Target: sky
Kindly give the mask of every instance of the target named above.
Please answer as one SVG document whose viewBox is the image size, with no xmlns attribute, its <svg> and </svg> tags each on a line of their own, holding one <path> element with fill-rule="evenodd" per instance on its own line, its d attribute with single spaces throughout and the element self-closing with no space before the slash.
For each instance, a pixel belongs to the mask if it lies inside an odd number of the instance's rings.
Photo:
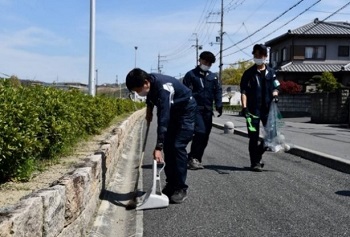
<svg viewBox="0 0 350 237">
<path fill-rule="evenodd" d="M 219 58 L 220 46 L 215 40 L 220 34 L 220 12 L 221 0 L 95 0 L 96 7 L 95 58 L 95 76 L 99 85 L 106 83 L 123 83 L 128 72 L 136 66 L 148 72 L 158 72 L 179 78 L 195 67 L 197 62 L 196 47 L 196 38 L 203 51 L 212 51 L 218 59 L 211 69 L 216 73 L 219 69 Z M 20 78 L 48 82 L 77 82 L 88 84 L 89 80 L 90 6 L 92 0 L 0 0 L 0 78 L 15 75 Z M 223 70 L 236 61 L 252 59 L 251 50 L 255 43 L 263 43 L 285 33 L 290 29 L 295 29 L 316 19 L 330 21 L 350 21 L 350 4 L 335 15 L 331 15 L 350 1 L 346 0 L 223 0 L 224 5 L 223 18 Z"/>
</svg>

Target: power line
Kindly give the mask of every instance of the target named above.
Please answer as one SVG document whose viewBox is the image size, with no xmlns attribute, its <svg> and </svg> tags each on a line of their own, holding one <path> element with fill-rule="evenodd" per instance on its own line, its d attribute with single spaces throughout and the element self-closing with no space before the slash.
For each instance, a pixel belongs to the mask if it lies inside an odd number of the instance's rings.
<svg viewBox="0 0 350 237">
<path fill-rule="evenodd" d="M 305 33 L 310 30 L 317 26 L 317 25 L 319 22 L 323 22 L 325 21 L 336 14 L 340 11 L 347 7 L 349 4 L 350 6 L 350 0 L 349 2 L 337 10 L 335 11 L 331 14 L 322 20 L 317 22 L 307 29 L 306 29 L 301 33 Z M 311 7 L 318 3 L 320 0 L 319 1 L 312 5 Z M 308 11 L 306 10 L 304 11 L 302 12 L 304 13 L 306 11 Z M 248 45 L 247 47 L 249 47 Z M 227 54 L 226 56 L 228 56 Z"/>
<path fill-rule="evenodd" d="M 232 45 L 224 49 L 223 51 L 225 51 L 229 49 L 246 40 L 250 37 L 254 35 L 266 27 L 274 22 L 280 18 L 288 12 L 297 6 L 302 2 L 305 0 L 300 0 L 299 2 L 295 4 L 291 7 L 275 18 L 257 30 L 243 39 Z"/>
<path fill-rule="evenodd" d="M 310 9 L 319 3 L 322 0 L 318 0 L 318 1 L 314 3 L 303 11 L 293 18 L 277 28 L 268 34 L 252 43 L 242 48 L 239 48 L 239 50 L 229 54 L 223 56 L 226 57 L 232 55 L 239 52 L 242 52 L 246 54 L 246 53 L 241 50 L 243 50 L 247 48 L 252 46 L 254 44 L 259 42 L 265 38 L 271 35 L 282 28 L 283 27 L 287 25 L 291 22 L 298 18 L 298 17 L 302 15 Z M 238 47 L 237 44 L 236 47 Z"/>
</svg>

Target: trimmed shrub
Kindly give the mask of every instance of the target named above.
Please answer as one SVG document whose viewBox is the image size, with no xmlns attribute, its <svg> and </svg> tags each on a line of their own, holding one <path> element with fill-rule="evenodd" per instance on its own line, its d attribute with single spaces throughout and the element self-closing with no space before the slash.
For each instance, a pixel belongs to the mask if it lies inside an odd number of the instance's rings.
<svg viewBox="0 0 350 237">
<path fill-rule="evenodd" d="M 64 91 L 55 88 L 38 86 L 23 87 L 17 84 L 14 86 L 13 81 L 7 80 L 2 80 L 0 85 L 0 182 L 11 180 L 28 180 L 31 176 L 32 172 L 36 170 L 38 161 L 55 159 L 61 154 L 73 147 L 77 141 L 90 135 L 96 134 L 102 129 L 108 126 L 116 116 L 134 111 L 134 107 L 133 102 L 127 99 L 118 99 L 101 96 L 92 97 L 77 90 Z M 144 107 L 143 103 L 135 102 L 136 109 Z"/>
</svg>

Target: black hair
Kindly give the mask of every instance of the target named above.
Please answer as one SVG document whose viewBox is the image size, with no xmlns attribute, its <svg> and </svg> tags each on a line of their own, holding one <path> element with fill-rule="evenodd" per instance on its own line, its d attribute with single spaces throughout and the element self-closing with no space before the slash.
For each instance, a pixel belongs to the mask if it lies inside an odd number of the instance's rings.
<svg viewBox="0 0 350 237">
<path fill-rule="evenodd" d="M 255 44 L 253 48 L 252 54 L 253 54 L 257 51 L 259 51 L 260 54 L 264 56 L 267 56 L 267 47 L 263 44 Z"/>
<path fill-rule="evenodd" d="M 143 70 L 139 68 L 135 68 L 128 73 L 126 77 L 126 85 L 129 91 L 131 91 L 135 89 L 136 88 L 142 87 L 144 85 L 145 81 L 146 80 L 150 81 L 150 75 L 146 72 Z"/>
<path fill-rule="evenodd" d="M 216 59 L 213 53 L 212 53 L 208 51 L 204 51 L 200 54 L 199 58 L 204 60 L 210 63 L 215 63 Z"/>
</svg>

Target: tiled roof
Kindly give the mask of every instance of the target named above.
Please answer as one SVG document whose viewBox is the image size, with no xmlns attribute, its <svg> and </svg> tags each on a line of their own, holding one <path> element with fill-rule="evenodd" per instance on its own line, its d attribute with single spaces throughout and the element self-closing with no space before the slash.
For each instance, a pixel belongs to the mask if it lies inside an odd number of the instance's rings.
<svg viewBox="0 0 350 237">
<path fill-rule="evenodd" d="M 303 36 L 301 35 L 309 36 L 313 35 L 314 36 L 338 36 L 349 37 L 350 35 L 350 23 L 346 22 L 330 22 L 320 21 L 316 19 L 312 22 L 307 24 L 293 30 L 288 30 L 287 33 L 281 35 L 270 40 L 264 43 L 268 46 L 270 46 L 279 42 L 280 41 L 287 39 L 294 35 Z"/>
<path fill-rule="evenodd" d="M 315 64 L 309 63 L 289 63 L 287 64 L 282 66 L 278 71 L 283 72 L 326 72 L 324 71 L 333 72 L 346 71 L 350 71 L 350 64 L 327 64 L 313 63 Z"/>
<path fill-rule="evenodd" d="M 350 24 L 346 22 L 326 22 L 318 21 L 316 18 L 315 21 L 288 32 L 289 34 L 300 35 L 350 35 Z"/>
</svg>

